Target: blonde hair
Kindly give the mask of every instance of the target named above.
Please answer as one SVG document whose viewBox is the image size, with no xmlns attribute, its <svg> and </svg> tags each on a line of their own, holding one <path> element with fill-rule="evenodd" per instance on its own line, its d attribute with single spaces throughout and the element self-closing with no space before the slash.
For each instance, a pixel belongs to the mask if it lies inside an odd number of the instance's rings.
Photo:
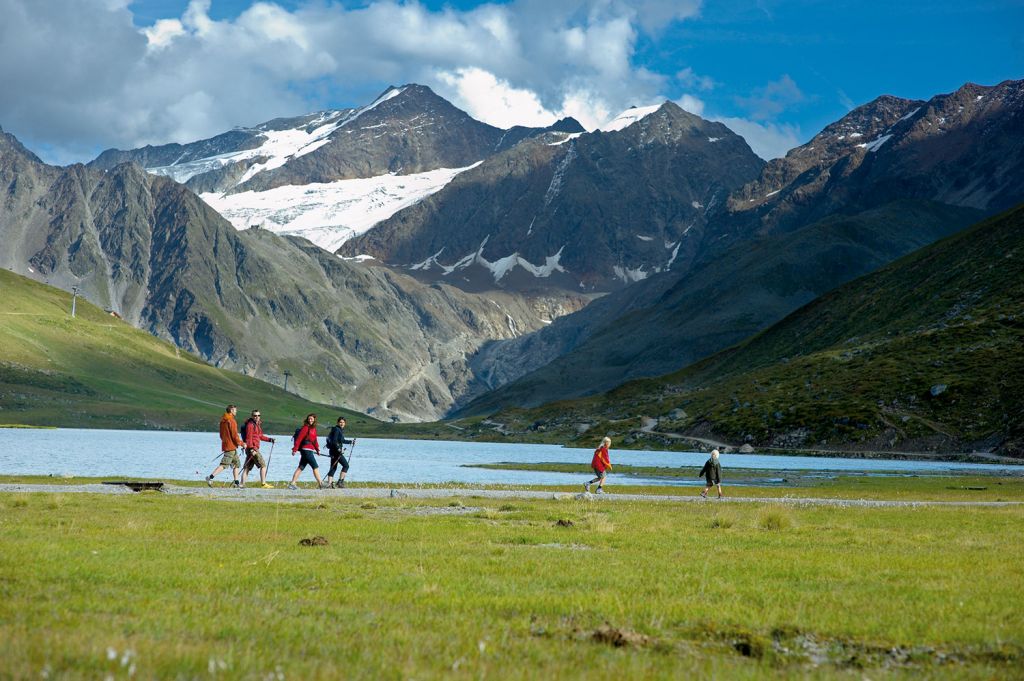
<svg viewBox="0 0 1024 681">
<path fill-rule="evenodd" d="M 610 437 L 604 437 L 602 441 L 602 444 L 608 446 L 606 445 L 610 445 L 612 441 L 611 441 Z"/>
</svg>

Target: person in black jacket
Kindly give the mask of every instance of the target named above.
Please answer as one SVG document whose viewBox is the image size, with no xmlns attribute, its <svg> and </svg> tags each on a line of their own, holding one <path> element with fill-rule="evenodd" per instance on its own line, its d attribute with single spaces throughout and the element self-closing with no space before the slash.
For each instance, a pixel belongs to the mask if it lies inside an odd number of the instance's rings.
<svg viewBox="0 0 1024 681">
<path fill-rule="evenodd" d="M 330 456 L 331 465 L 325 483 L 328 488 L 345 488 L 345 478 L 349 469 L 349 463 L 343 453 L 343 445 L 353 445 L 357 439 L 345 439 L 344 434 L 344 429 L 346 425 L 346 421 L 343 417 L 339 417 L 335 426 L 331 429 L 326 442 Z M 332 480 L 340 462 L 341 468 L 340 476 L 336 484 Z"/>
<path fill-rule="evenodd" d="M 714 449 L 698 475 L 705 477 L 706 482 L 706 486 L 699 496 L 706 499 L 708 491 L 714 486 L 718 487 L 718 499 L 723 497 L 721 485 L 721 467 L 719 461 L 719 451 Z"/>
</svg>

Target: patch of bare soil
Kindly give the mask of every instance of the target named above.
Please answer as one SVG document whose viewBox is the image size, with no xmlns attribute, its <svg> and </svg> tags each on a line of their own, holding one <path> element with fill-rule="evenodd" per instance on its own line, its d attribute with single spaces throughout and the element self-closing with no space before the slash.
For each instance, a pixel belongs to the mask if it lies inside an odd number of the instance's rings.
<svg viewBox="0 0 1024 681">
<path fill-rule="evenodd" d="M 616 647 L 642 647 L 650 645 L 651 641 L 650 637 L 631 630 L 618 628 L 606 623 L 594 630 L 591 637 L 595 642 L 607 644 Z"/>
<path fill-rule="evenodd" d="M 325 546 L 329 544 L 328 540 L 322 536 L 318 535 L 313 537 L 301 539 L 299 542 L 300 545 L 305 546 Z"/>
</svg>

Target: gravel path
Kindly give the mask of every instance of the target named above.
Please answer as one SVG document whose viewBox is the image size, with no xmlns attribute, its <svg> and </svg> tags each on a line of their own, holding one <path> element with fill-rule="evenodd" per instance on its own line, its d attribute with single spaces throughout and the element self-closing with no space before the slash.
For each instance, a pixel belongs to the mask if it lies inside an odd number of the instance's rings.
<svg viewBox="0 0 1024 681">
<path fill-rule="evenodd" d="M 601 494 L 511 489 L 504 490 L 459 488 L 359 487 L 340 490 L 325 490 L 309 489 L 289 490 L 285 488 L 265 489 L 254 488 L 239 490 L 226 488 L 183 487 L 167 484 L 160 493 L 176 496 L 189 496 L 226 501 L 275 502 L 298 502 L 336 498 L 380 499 L 385 498 L 433 499 L 446 498 L 535 499 L 559 500 L 576 499 L 601 503 L 630 502 L 736 503 L 773 503 L 794 506 L 814 506 L 890 508 L 947 507 L 1007 507 L 1024 505 L 1022 501 L 906 501 L 822 498 L 729 496 L 723 499 L 702 499 L 696 495 Z M 136 493 L 121 485 L 91 484 L 74 485 L 1 483 L 0 493 L 80 493 L 130 495 Z"/>
</svg>

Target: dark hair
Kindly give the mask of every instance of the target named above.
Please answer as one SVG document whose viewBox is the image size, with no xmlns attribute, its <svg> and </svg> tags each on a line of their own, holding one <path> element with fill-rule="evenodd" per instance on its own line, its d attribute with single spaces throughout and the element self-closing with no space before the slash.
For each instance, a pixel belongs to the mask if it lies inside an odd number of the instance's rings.
<svg viewBox="0 0 1024 681">
<path fill-rule="evenodd" d="M 315 422 L 317 417 L 315 413 L 310 413 L 309 415 L 308 413 L 304 420 L 304 423 L 309 421 L 310 417 L 312 417 L 315 425 Z"/>
<path fill-rule="evenodd" d="M 337 420 L 337 422 L 346 421 L 347 423 L 347 421 L 344 416 L 339 416 Z"/>
<path fill-rule="evenodd" d="M 230 412 L 232 409 L 236 409 L 237 408 L 236 405 L 232 404 L 228 404 L 226 408 L 226 412 Z"/>
</svg>

